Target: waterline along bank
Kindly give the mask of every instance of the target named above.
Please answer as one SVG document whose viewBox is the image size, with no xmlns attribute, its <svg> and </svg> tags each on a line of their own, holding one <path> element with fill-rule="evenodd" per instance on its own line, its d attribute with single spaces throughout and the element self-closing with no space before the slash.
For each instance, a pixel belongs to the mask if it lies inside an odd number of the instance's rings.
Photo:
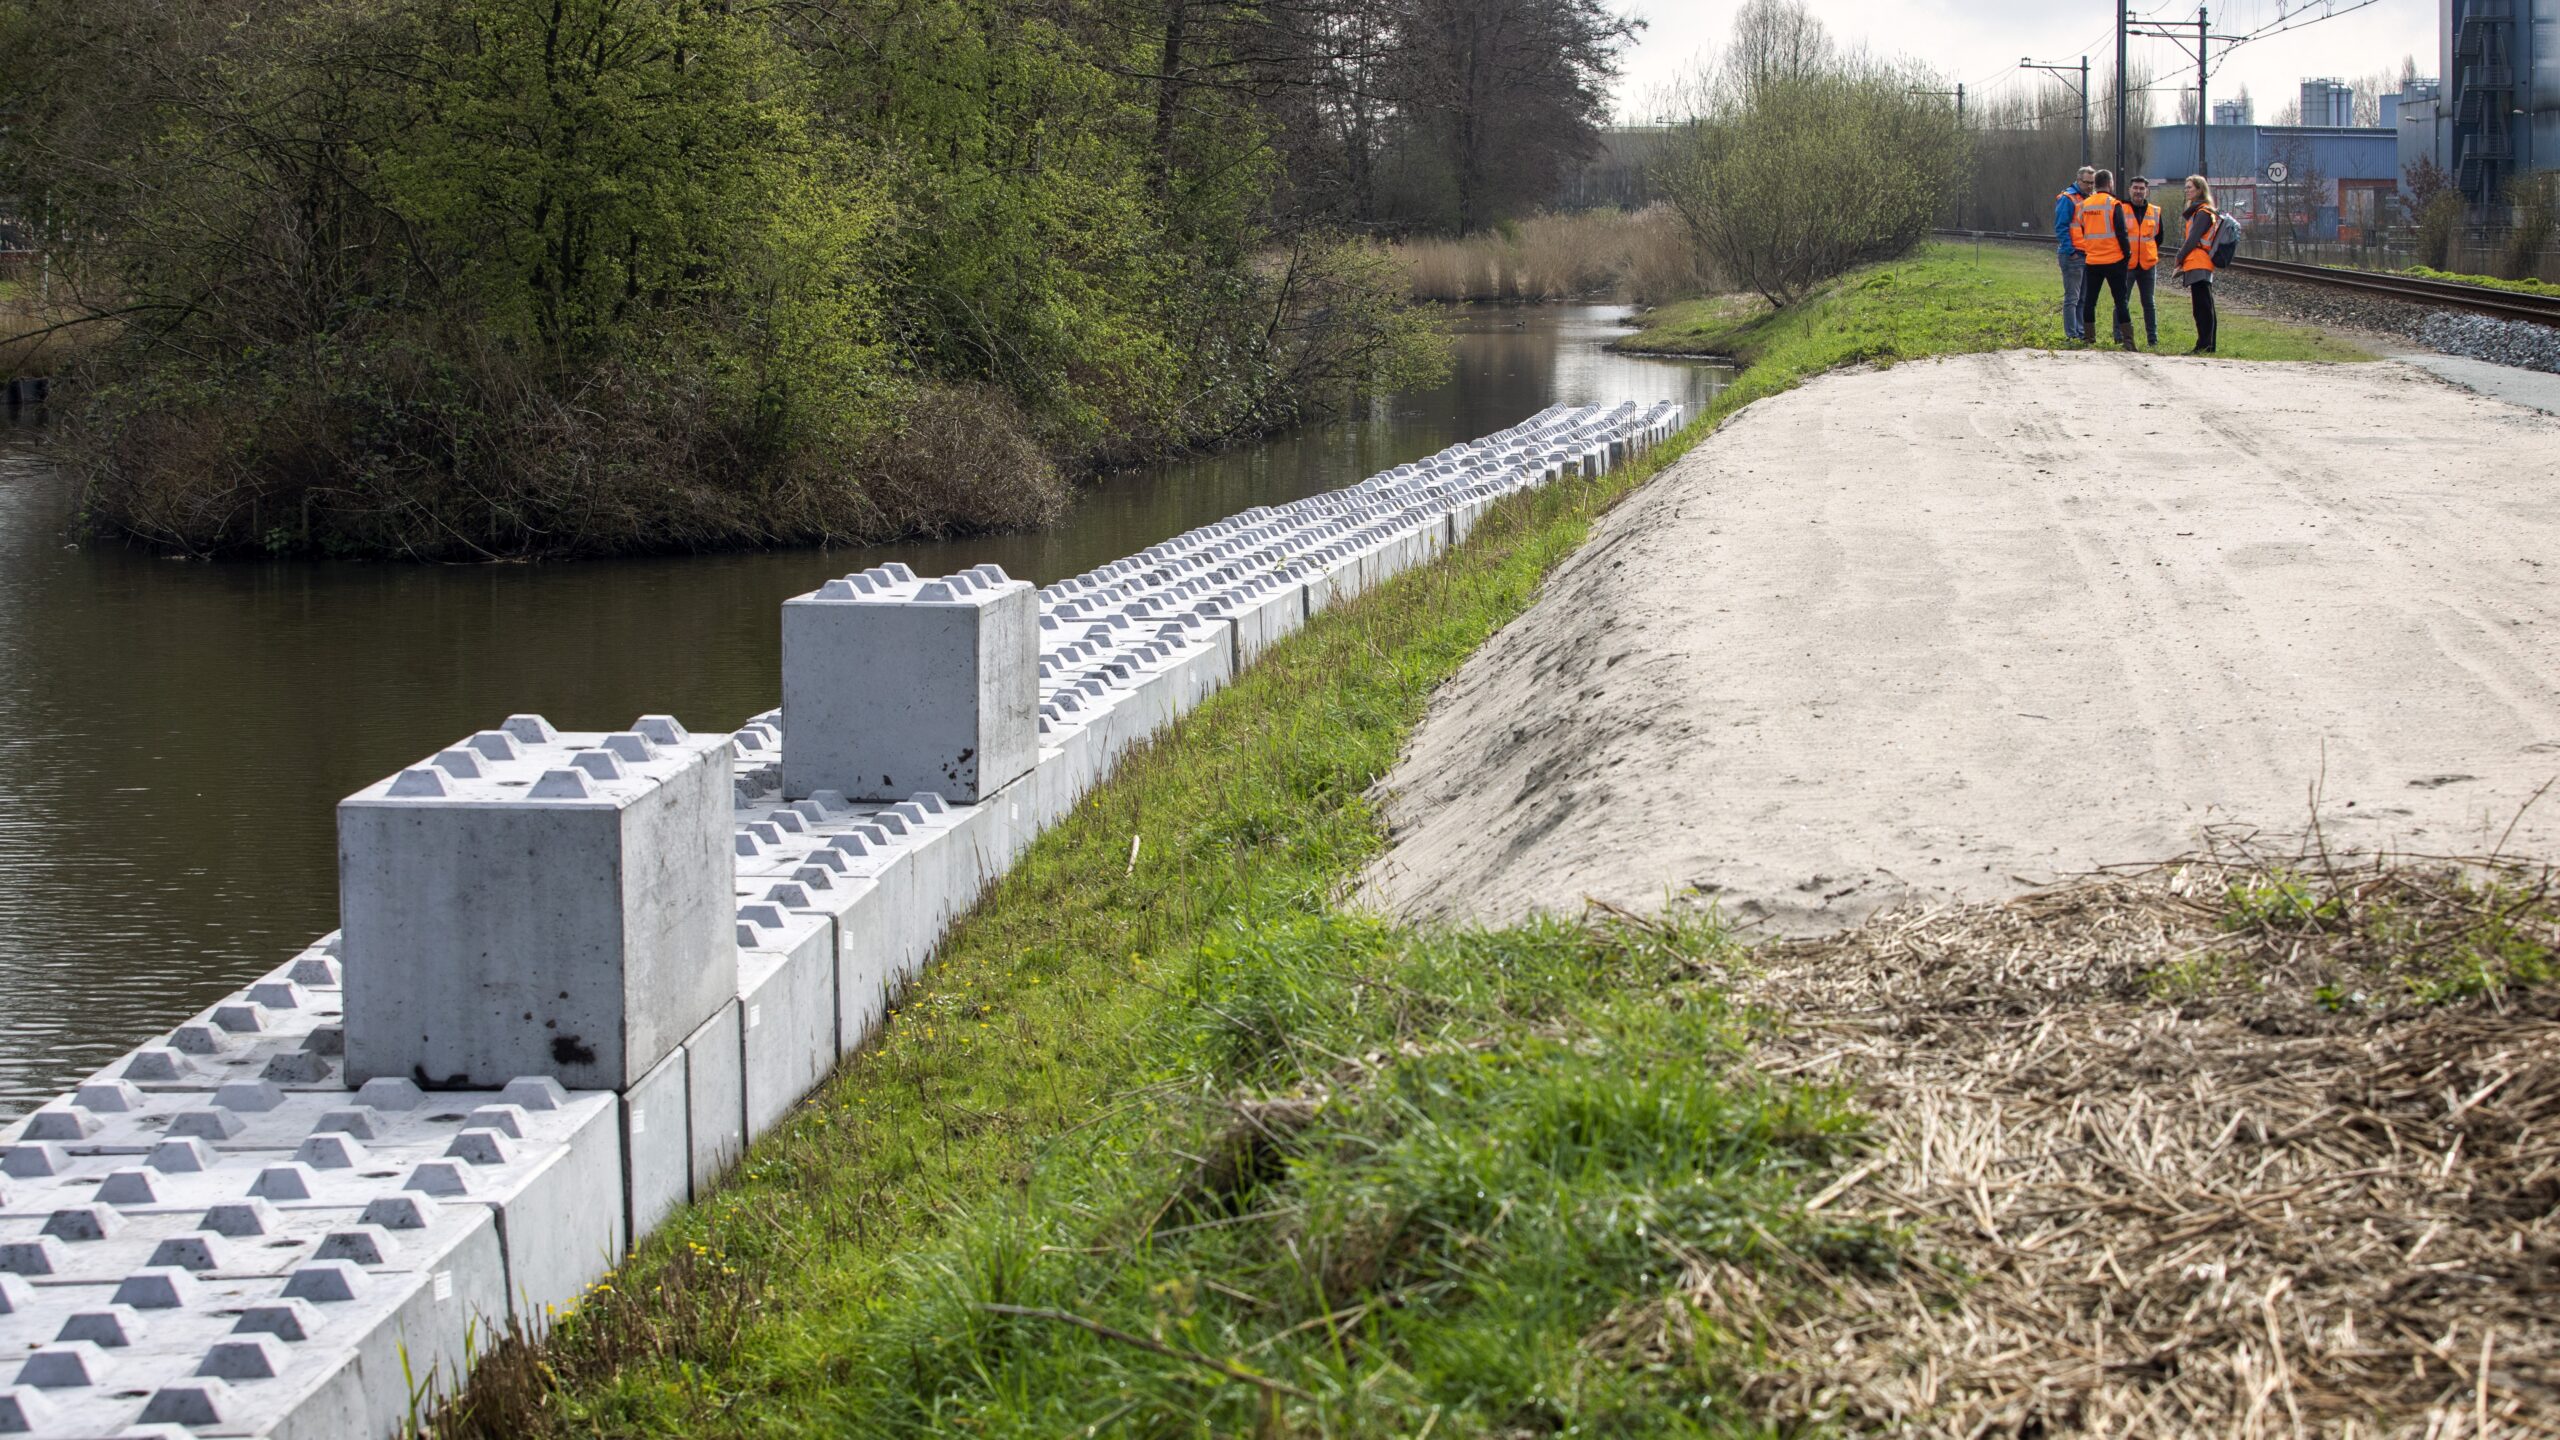
<svg viewBox="0 0 2560 1440">
<path fill-rule="evenodd" d="M 1235 512 L 1304 498 L 1507 426 L 1548 405 L 1667 400 L 1703 406 L 1729 371 L 1608 355 L 1623 306 L 1452 311 L 1453 370 L 1442 383 L 1246 445 L 1116 475 L 1085 490 L 1060 524 L 1040 531 L 888 546 L 492 566 L 420 566 L 339 561 L 184 564 L 115 544 L 65 545 L 77 504 L 76 478 L 48 464 L 43 428 L 0 428 L 0 730 L 44 740 L 0 749 L 0 867 L 23 882 L 0 890 L 0 992 L 46 997 L 44 1005 L 0 1006 L 0 1122 L 235 989 L 337 922 L 333 804 L 396 766 L 512 711 L 540 712 L 565 729 L 606 730 L 653 710 L 726 731 L 774 703 L 780 602 L 843 572 L 899 562 L 931 575 L 991 562 L 1038 584 L 1064 579 Z M 312 741 L 280 748 L 269 737 L 288 732 Z"/>
<path fill-rule="evenodd" d="M 342 931 L 0 1133 L 0 1271 L 10 1275 L 0 1339 L 32 1342 L 0 1423 L 27 1434 L 89 1435 L 144 1422 L 274 1434 L 390 1434 L 500 1330 L 538 1335 L 639 1237 L 700 1194 L 842 1054 L 862 1047 L 953 920 L 1120 761 L 1315 616 L 1447 551 L 1508 494 L 1618 467 L 1678 431 L 1679 407 L 1547 410 L 1511 430 L 1291 506 L 1250 511 L 1033 594 L 992 565 L 931 581 L 888 566 L 833 580 L 786 611 L 783 713 L 726 736 L 696 736 L 663 714 L 610 734 L 566 734 L 519 714 L 357 794 L 340 807 Z M 885 727 L 854 703 L 895 684 L 934 727 Z"/>
</svg>

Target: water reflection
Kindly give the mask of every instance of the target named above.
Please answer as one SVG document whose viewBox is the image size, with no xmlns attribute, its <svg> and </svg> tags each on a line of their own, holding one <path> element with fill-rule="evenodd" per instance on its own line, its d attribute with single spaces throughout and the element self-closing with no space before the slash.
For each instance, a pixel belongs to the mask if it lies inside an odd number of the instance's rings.
<svg viewBox="0 0 2560 1440">
<path fill-rule="evenodd" d="M 196 565 L 64 540 L 74 497 L 19 430 L 0 440 L 0 1116 L 10 1115 L 263 970 L 335 923 L 333 804 L 353 789 L 511 711 L 538 711 L 567 728 L 617 728 L 642 712 L 669 712 L 697 727 L 731 727 L 778 695 L 776 605 L 832 575 L 893 558 L 932 574 L 987 560 L 1045 584 L 1248 506 L 1301 497 L 1511 423 L 1548 404 L 1706 398 L 1723 371 L 1604 354 L 1624 312 L 1608 306 L 1459 312 L 1456 362 L 1448 384 L 1382 401 L 1363 416 L 1112 479 L 1088 494 L 1066 524 L 1042 534 L 872 548 L 504 567 L 425 567 L 328 563 Z"/>
</svg>

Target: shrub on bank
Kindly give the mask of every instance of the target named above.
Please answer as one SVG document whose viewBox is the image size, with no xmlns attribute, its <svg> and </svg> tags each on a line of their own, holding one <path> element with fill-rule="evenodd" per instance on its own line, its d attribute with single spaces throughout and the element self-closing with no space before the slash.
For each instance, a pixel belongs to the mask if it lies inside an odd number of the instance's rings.
<svg viewBox="0 0 2560 1440">
<path fill-rule="evenodd" d="M 1923 239 L 1968 163 L 1969 135 L 1938 92 L 1946 88 L 1936 76 L 1835 49 L 1819 22 L 1795 0 L 1755 0 L 1736 21 L 1735 39 L 1721 66 L 1698 80 L 1698 114 L 1679 129 L 1651 170 L 1654 181 L 1688 225 L 1706 258 L 1736 285 L 1783 307 L 1855 266 L 1905 255 Z"/>
</svg>

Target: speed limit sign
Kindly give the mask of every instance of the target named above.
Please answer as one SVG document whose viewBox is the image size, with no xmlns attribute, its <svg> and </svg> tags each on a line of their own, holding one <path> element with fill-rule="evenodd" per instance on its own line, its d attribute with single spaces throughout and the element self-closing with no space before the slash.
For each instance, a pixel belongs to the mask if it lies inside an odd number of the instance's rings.
<svg viewBox="0 0 2560 1440">
<path fill-rule="evenodd" d="M 2274 183 L 2283 183 L 2289 178 L 2289 167 L 2282 162 L 2273 162 L 2267 168 L 2267 178 Z"/>
</svg>

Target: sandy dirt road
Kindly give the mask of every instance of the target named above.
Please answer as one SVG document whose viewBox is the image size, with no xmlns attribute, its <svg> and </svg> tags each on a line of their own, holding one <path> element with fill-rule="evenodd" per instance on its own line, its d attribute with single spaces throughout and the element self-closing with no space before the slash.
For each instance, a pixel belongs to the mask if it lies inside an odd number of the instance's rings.
<svg viewBox="0 0 2560 1440">
<path fill-rule="evenodd" d="M 1387 786 L 1394 846 L 1367 880 L 1368 903 L 1417 918 L 1506 921 L 1536 910 L 1578 914 L 1587 896 L 1644 909 L 1692 895 L 1765 929 L 1799 934 L 1853 923 L 1896 901 L 1994 898 L 2101 865 L 2161 860 L 2194 848 L 2207 826 L 2303 833 L 2317 784 L 2321 827 L 2332 846 L 2446 854 L 2507 850 L 2560 858 L 2560 791 L 2523 808 L 2560 770 L 2560 418 L 2468 394 L 2402 365 L 2284 366 L 2097 354 L 2007 353 L 1836 376 L 1758 404 L 1604 520 L 1533 605 L 1446 686 Z"/>
</svg>

